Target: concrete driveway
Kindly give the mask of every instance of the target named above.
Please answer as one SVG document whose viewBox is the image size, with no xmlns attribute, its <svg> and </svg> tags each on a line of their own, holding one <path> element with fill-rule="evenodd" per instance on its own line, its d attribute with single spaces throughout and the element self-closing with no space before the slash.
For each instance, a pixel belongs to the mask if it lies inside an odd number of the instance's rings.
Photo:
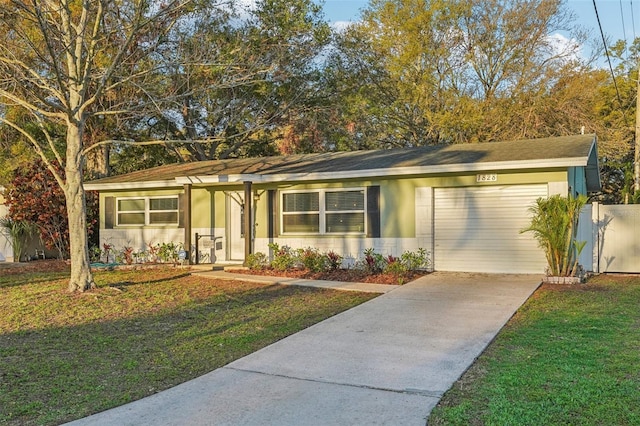
<svg viewBox="0 0 640 426">
<path fill-rule="evenodd" d="M 540 284 L 540 276 L 446 273 L 433 273 L 311 327 L 203 376 L 147 398 L 70 423 L 76 425 L 378 425 L 424 425 L 429 413 L 441 397 L 475 360 L 514 313 Z"/>
</svg>

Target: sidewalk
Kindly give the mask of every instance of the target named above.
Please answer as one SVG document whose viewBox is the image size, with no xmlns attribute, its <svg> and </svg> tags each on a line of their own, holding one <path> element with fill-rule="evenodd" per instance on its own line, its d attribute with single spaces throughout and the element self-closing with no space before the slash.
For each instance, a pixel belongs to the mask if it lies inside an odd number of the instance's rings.
<svg viewBox="0 0 640 426">
<path fill-rule="evenodd" d="M 434 273 L 397 288 L 379 297 L 333 317 L 203 376 L 147 398 L 70 423 L 74 425 L 299 425 L 424 425 L 428 415 L 439 399 L 474 361 L 523 302 L 533 293 L 540 283 L 539 276 L 441 273 Z"/>
</svg>

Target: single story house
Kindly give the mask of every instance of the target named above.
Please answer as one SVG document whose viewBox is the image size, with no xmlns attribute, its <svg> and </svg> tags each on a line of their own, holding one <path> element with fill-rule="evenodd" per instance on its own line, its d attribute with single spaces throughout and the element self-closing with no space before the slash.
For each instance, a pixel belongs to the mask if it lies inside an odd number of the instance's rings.
<svg viewBox="0 0 640 426">
<path fill-rule="evenodd" d="M 423 248 L 430 252 L 434 270 L 445 271 L 543 273 L 546 267 L 544 255 L 530 233 L 519 233 L 529 222 L 529 209 L 537 198 L 557 194 L 587 194 L 599 191 L 601 187 L 595 134 L 526 140 L 383 150 L 326 153 L 196 162 L 168 165 L 88 182 L 85 189 L 100 191 L 100 240 L 118 247 L 130 246 L 142 251 L 148 243 L 179 242 L 189 249 L 190 261 L 198 260 L 204 263 L 242 261 L 252 252 L 270 253 L 268 244 L 272 242 L 296 248 L 313 247 L 325 251 L 332 250 L 350 259 L 361 257 L 364 249 L 374 248 L 378 253 L 396 255 Z M 198 250 L 195 254 L 196 232 L 198 236 Z"/>
</svg>

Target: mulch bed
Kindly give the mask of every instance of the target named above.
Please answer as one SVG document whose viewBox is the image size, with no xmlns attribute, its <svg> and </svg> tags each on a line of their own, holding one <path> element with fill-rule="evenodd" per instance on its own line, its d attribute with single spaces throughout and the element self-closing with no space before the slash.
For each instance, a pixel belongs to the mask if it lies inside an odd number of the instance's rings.
<svg viewBox="0 0 640 426">
<path fill-rule="evenodd" d="M 400 277 L 394 274 L 369 274 L 363 271 L 351 269 L 339 269 L 331 271 L 319 272 L 314 272 L 304 269 L 297 269 L 285 271 L 270 269 L 256 270 L 239 269 L 228 271 L 231 272 L 252 275 L 275 276 L 293 278 L 349 282 L 360 282 L 378 284 L 395 285 L 409 282 L 429 273 L 427 272 L 416 272 L 408 273 Z M 25 273 L 44 272 L 65 272 L 70 270 L 69 261 L 50 259 L 27 262 L 0 262 L 0 274 L 5 275 L 17 275 Z M 139 267 L 144 266 L 151 267 L 159 265 L 133 265 Z"/>
<path fill-rule="evenodd" d="M 379 284 L 396 285 L 409 282 L 427 274 L 427 272 L 413 272 L 405 274 L 400 277 L 394 274 L 369 274 L 363 271 L 348 269 L 340 269 L 322 272 L 314 272 L 304 269 L 298 269 L 282 271 L 271 269 L 255 270 L 241 269 L 227 270 L 229 272 L 252 275 L 273 276 L 292 278 L 350 282 L 359 282 Z"/>
<path fill-rule="evenodd" d="M 5 275 L 17 275 L 26 273 L 45 272 L 62 272 L 69 271 L 70 267 L 68 261 L 53 259 L 49 259 L 45 260 L 39 260 L 27 262 L 0 262 L 0 274 Z"/>
</svg>

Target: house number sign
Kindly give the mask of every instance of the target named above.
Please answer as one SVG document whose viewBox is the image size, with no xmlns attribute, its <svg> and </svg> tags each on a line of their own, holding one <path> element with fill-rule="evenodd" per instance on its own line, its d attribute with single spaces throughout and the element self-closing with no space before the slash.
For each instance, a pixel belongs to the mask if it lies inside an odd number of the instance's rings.
<svg viewBox="0 0 640 426">
<path fill-rule="evenodd" d="M 477 183 L 484 182 L 497 182 L 498 178 L 498 174 L 477 174 L 476 177 L 476 181 Z"/>
</svg>

